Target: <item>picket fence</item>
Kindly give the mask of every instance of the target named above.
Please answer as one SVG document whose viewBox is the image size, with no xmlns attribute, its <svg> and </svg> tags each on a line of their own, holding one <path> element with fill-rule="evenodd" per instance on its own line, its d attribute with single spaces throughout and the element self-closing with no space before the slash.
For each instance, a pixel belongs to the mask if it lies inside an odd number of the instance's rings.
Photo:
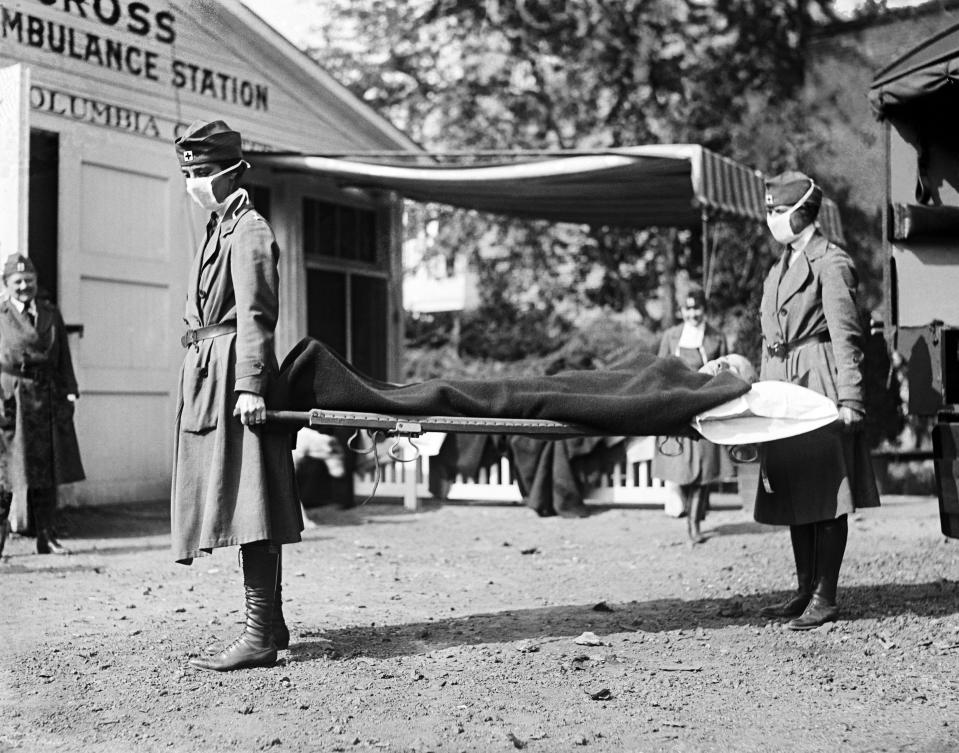
<svg viewBox="0 0 959 753">
<path fill-rule="evenodd" d="M 662 481 L 651 477 L 651 467 L 655 438 L 645 437 L 630 442 L 625 461 L 614 466 L 596 486 L 589 490 L 585 498 L 586 503 L 614 504 L 664 505 L 668 494 Z M 379 498 L 400 498 L 407 509 L 416 511 L 421 507 L 422 501 L 431 497 L 428 487 L 430 455 L 423 453 L 412 461 L 381 463 L 378 484 L 373 471 L 357 473 L 354 480 L 354 496 L 360 500 L 374 493 Z M 502 458 L 496 466 L 480 471 L 476 479 L 456 478 L 450 488 L 446 499 L 453 500 L 506 503 L 522 503 L 522 497 L 507 458 Z"/>
</svg>

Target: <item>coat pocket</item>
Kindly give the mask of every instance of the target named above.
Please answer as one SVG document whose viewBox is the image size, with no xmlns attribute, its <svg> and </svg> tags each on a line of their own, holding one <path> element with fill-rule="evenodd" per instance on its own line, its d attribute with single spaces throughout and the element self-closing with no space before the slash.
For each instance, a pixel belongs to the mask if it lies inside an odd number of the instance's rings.
<svg viewBox="0 0 959 753">
<path fill-rule="evenodd" d="M 190 350 L 184 362 L 182 378 L 182 412 L 180 418 L 180 430 L 193 433 L 203 433 L 216 428 L 218 423 L 219 391 L 218 386 L 220 382 L 216 359 L 211 357 L 210 341 L 206 341 L 200 348 L 198 353 L 195 348 Z"/>
<path fill-rule="evenodd" d="M 799 353 L 796 365 L 796 378 L 791 381 L 819 393 L 835 401 L 837 400 L 837 376 L 831 344 L 825 343 L 803 348 Z"/>
</svg>

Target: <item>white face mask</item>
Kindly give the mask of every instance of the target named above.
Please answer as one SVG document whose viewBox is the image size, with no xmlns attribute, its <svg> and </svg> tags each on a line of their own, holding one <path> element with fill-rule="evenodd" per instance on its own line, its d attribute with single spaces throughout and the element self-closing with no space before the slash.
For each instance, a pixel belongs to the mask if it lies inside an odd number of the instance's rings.
<svg viewBox="0 0 959 753">
<path fill-rule="evenodd" d="M 234 165 L 210 176 L 186 178 L 186 191 L 199 206 L 206 211 L 213 212 L 221 210 L 223 202 L 217 200 L 214 191 L 213 182 L 223 177 L 246 163 L 241 161 Z"/>
<path fill-rule="evenodd" d="M 786 245 L 796 240 L 803 232 L 805 226 L 797 232 L 793 231 L 791 221 L 793 216 L 810 197 L 815 189 L 815 184 L 811 184 L 807 191 L 796 204 L 792 205 L 787 211 L 779 214 L 767 214 L 766 222 L 771 233 L 777 242 Z"/>
</svg>

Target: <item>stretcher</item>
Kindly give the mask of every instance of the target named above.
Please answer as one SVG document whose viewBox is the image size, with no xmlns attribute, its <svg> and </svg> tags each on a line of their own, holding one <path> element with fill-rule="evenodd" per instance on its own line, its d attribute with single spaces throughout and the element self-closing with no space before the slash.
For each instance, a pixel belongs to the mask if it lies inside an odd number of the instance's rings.
<svg viewBox="0 0 959 753">
<path fill-rule="evenodd" d="M 298 427 L 323 428 L 352 428 L 354 432 L 346 446 L 354 452 L 375 453 L 375 443 L 380 439 L 394 439 L 387 451 L 389 457 L 398 462 L 410 462 L 418 458 L 419 452 L 413 440 L 426 432 L 519 435 L 546 440 L 555 440 L 588 436 L 603 436 L 609 433 L 586 426 L 562 421 L 542 419 L 427 415 L 408 415 L 315 408 L 307 411 L 267 411 L 267 422 Z M 697 415 L 691 423 L 687 436 L 700 436 L 718 444 L 730 446 L 733 459 L 748 462 L 756 457 L 740 448 L 786 438 L 818 429 L 838 419 L 837 405 L 821 394 L 797 385 L 781 382 L 757 382 L 743 395 Z M 361 431 L 366 431 L 368 441 L 357 445 Z M 401 452 L 404 439 L 413 452 Z"/>
</svg>

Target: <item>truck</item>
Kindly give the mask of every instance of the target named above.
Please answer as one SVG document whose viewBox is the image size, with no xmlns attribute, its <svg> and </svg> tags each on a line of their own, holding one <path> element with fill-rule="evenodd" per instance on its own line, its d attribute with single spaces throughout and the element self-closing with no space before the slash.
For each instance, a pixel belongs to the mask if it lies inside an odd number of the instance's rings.
<svg viewBox="0 0 959 753">
<path fill-rule="evenodd" d="M 889 348 L 903 359 L 908 376 L 908 413 L 932 420 L 932 449 L 942 534 L 959 539 L 959 320 L 959 138 L 959 24 L 931 36 L 876 73 L 868 96 L 881 125 L 884 152 L 883 255 L 883 331 Z"/>
</svg>

